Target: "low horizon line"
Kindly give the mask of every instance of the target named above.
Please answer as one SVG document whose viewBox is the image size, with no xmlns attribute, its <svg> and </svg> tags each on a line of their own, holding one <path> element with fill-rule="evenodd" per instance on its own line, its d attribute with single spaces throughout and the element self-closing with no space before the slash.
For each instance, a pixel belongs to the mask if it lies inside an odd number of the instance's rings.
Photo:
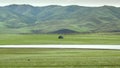
<svg viewBox="0 0 120 68">
<path fill-rule="evenodd" d="M 70 5 L 63 5 L 57 4 L 45 5 L 41 5 L 37 6 L 39 5 L 26 4 L 10 4 L 8 5 L 0 5 L 0 7 L 3 7 L 13 5 L 19 5 L 17 6 L 24 5 L 29 5 L 35 7 L 39 7 L 52 6 L 77 6 L 90 7 L 98 7 L 107 6 L 120 7 L 120 6 L 109 5 L 105 5 L 93 6 L 81 5 L 72 4 Z"/>
</svg>

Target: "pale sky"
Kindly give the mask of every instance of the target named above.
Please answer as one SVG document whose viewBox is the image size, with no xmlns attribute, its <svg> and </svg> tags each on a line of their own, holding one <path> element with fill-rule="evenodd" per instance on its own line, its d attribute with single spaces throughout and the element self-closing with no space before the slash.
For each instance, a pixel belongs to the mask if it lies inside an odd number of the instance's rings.
<svg viewBox="0 0 120 68">
<path fill-rule="evenodd" d="M 108 5 L 120 7 L 120 0 L 0 0 L 0 6 L 3 6 L 13 4 L 29 4 L 35 6 L 40 6 L 53 5 L 64 5 L 62 6 L 70 5 L 74 5 L 87 6 L 99 6 Z"/>
</svg>

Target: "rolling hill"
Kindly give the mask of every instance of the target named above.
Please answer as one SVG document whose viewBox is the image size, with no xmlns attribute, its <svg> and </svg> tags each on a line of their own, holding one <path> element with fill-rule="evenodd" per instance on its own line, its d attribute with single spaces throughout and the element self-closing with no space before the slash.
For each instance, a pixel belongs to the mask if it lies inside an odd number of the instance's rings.
<svg viewBox="0 0 120 68">
<path fill-rule="evenodd" d="M 31 33 L 38 33 L 36 34 L 43 33 L 76 33 L 93 32 L 120 32 L 120 8 L 118 7 L 110 6 L 92 7 L 88 7 L 73 5 L 66 6 L 52 5 L 47 6 L 39 7 L 28 5 L 17 5 L 13 4 L 15 5 L 11 5 L 0 7 L 0 33 L 8 34 L 11 33 L 24 33 L 22 34 Z"/>
</svg>

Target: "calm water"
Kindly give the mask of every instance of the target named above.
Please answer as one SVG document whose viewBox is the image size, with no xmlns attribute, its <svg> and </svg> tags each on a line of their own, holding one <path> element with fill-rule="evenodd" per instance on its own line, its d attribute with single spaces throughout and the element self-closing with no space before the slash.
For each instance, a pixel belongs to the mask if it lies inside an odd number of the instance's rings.
<svg viewBox="0 0 120 68">
<path fill-rule="evenodd" d="M 120 45 L 0 45 L 0 48 L 82 48 L 95 49 L 119 49 L 120 51 Z"/>
</svg>

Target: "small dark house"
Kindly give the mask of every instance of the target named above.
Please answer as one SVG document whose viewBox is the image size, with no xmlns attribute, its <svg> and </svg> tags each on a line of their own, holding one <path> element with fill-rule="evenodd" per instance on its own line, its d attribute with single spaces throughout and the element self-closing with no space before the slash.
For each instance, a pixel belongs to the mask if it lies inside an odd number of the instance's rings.
<svg viewBox="0 0 120 68">
<path fill-rule="evenodd" d="M 58 39 L 64 39 L 64 37 L 60 35 L 59 37 L 58 35 Z"/>
</svg>

